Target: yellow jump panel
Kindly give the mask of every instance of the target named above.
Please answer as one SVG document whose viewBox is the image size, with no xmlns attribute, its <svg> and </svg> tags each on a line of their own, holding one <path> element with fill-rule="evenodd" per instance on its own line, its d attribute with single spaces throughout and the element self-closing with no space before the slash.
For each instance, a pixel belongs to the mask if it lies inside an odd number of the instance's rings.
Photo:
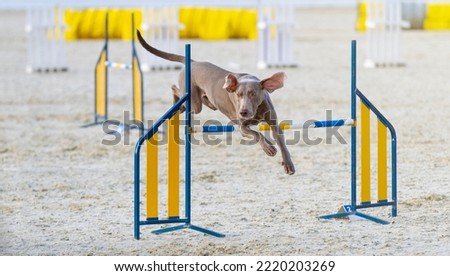
<svg viewBox="0 0 450 276">
<path fill-rule="evenodd" d="M 102 116 L 106 117 L 106 70 L 107 70 L 105 65 L 106 61 L 106 51 L 105 49 L 101 52 L 99 60 L 96 66 L 95 73 L 96 75 L 95 82 L 95 108 L 96 116 Z"/>
<path fill-rule="evenodd" d="M 169 218 L 179 218 L 179 185 L 180 187 L 179 162 L 180 158 L 179 155 L 179 146 L 180 142 L 179 135 L 179 111 L 174 114 L 174 116 L 168 120 L 168 214 Z"/>
<path fill-rule="evenodd" d="M 387 129 L 385 125 L 378 119 L 378 132 L 377 130 L 378 136 L 377 138 L 378 146 L 377 148 L 378 152 L 377 158 L 378 162 L 378 201 L 381 202 L 387 201 Z"/>
<path fill-rule="evenodd" d="M 361 124 L 360 122 L 361 130 L 361 149 L 360 153 L 361 157 L 361 202 L 362 204 L 371 202 L 370 179 L 370 154 L 371 156 L 370 149 L 370 111 L 368 107 L 362 103 L 360 104 L 361 111 Z"/>
<path fill-rule="evenodd" d="M 146 209 L 147 219 L 158 219 L 158 134 L 156 134 L 146 142 L 147 153 L 146 154 L 147 161 L 146 176 Z"/>
<path fill-rule="evenodd" d="M 133 100 L 134 120 L 136 120 L 140 122 L 143 122 L 143 112 L 142 108 L 143 104 L 142 93 L 143 89 L 142 84 L 142 77 L 141 72 L 139 66 L 139 62 L 136 56 L 134 55 L 133 56 L 132 63 L 132 67 L 133 89 Z"/>
</svg>

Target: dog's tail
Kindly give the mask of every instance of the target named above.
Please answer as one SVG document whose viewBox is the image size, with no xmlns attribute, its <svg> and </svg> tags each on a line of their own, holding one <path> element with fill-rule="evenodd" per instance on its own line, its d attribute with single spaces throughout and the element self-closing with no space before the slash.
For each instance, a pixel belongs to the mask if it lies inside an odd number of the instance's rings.
<svg viewBox="0 0 450 276">
<path fill-rule="evenodd" d="M 144 48 L 151 53 L 159 57 L 167 60 L 181 63 L 185 64 L 185 57 L 180 55 L 170 53 L 159 50 L 149 45 L 140 34 L 139 30 L 137 30 L 137 36 L 139 41 L 143 48 Z"/>
</svg>

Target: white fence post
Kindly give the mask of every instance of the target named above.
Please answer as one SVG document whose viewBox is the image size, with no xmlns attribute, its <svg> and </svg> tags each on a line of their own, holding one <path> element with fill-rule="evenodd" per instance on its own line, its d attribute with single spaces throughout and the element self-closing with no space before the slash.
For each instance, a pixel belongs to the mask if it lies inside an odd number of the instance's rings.
<svg viewBox="0 0 450 276">
<path fill-rule="evenodd" d="M 57 7 L 47 6 L 32 6 L 27 9 L 25 30 L 27 33 L 27 60 L 26 71 L 30 73 L 35 71 L 40 72 L 68 71 L 65 59 L 64 27 L 63 11 Z"/>
<path fill-rule="evenodd" d="M 142 22 L 142 27 L 143 35 L 148 41 L 153 46 L 166 52 L 177 53 L 179 44 L 179 35 L 178 31 L 182 27 L 178 20 L 178 6 L 161 6 L 144 7 L 142 10 L 143 17 Z M 170 61 L 165 60 L 145 52 L 141 56 L 143 57 L 141 66 L 143 71 L 171 69 L 177 69 L 181 68 L 181 65 Z M 141 51 L 145 51 L 142 47 L 138 47 Z"/>
<path fill-rule="evenodd" d="M 258 13 L 258 21 L 257 25 L 258 31 L 258 46 L 259 50 L 257 67 L 262 69 L 269 67 L 296 67 L 298 65 L 295 59 L 294 43 L 295 21 L 295 5 L 283 3 L 279 1 L 280 2 L 266 3 L 259 2 Z"/>
<path fill-rule="evenodd" d="M 364 64 L 365 67 L 370 68 L 381 66 L 400 66 L 404 65 L 400 57 L 400 38 L 401 28 L 409 28 L 409 23 L 402 20 L 401 4 L 401 0 L 367 0 L 367 18 L 366 22 L 367 32 L 367 58 Z"/>
</svg>

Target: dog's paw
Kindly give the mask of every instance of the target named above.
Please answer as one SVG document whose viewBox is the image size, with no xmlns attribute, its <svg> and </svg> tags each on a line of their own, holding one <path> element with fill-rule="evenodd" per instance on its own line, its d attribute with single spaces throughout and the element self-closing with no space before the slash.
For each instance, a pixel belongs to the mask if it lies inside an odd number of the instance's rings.
<svg viewBox="0 0 450 276">
<path fill-rule="evenodd" d="M 184 105 L 182 105 L 179 109 L 181 115 L 182 112 L 183 114 L 186 109 Z"/>
<path fill-rule="evenodd" d="M 282 164 L 284 167 L 285 173 L 289 175 L 293 175 L 295 172 L 295 168 L 291 160 L 290 160 L 286 162 L 283 161 Z"/>
<path fill-rule="evenodd" d="M 267 155 L 272 157 L 276 155 L 277 151 L 276 147 L 270 144 L 264 143 L 263 142 L 262 147 L 264 151 Z"/>
</svg>

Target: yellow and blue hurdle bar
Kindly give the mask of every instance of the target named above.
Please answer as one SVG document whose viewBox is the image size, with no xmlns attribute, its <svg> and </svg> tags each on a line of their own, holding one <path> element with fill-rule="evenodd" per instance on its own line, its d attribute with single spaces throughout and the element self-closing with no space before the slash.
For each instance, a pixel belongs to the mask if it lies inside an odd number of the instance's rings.
<svg viewBox="0 0 450 276">
<path fill-rule="evenodd" d="M 137 125 L 142 125 L 144 112 L 143 103 L 143 78 L 139 60 L 135 46 L 135 37 L 134 14 L 131 19 L 132 21 L 131 27 L 132 37 L 131 41 L 132 55 L 131 63 L 129 64 L 119 63 L 110 61 L 108 55 L 109 44 L 108 29 L 108 14 L 106 14 L 105 23 L 105 42 L 95 67 L 95 90 L 94 113 L 94 122 L 83 127 L 86 127 L 101 124 L 108 120 L 108 68 L 114 68 L 118 69 L 131 70 L 132 74 L 133 113 L 133 118 Z"/>
<path fill-rule="evenodd" d="M 186 88 L 185 95 L 160 118 L 136 143 L 134 155 L 134 235 L 135 239 L 140 239 L 140 226 L 152 224 L 180 224 L 176 226 L 154 230 L 153 233 L 159 234 L 187 228 L 218 237 L 224 237 L 223 234 L 191 224 L 191 146 L 190 142 L 192 133 L 200 132 L 205 133 L 219 133 L 236 131 L 238 127 L 231 125 L 222 126 L 218 125 L 200 127 L 191 125 L 190 90 L 190 45 L 186 45 L 185 49 L 186 62 L 186 71 L 185 78 Z M 382 224 L 388 224 L 388 221 L 360 212 L 359 209 L 374 207 L 392 206 L 392 217 L 397 216 L 397 200 L 396 137 L 395 130 L 391 124 L 367 98 L 356 88 L 356 41 L 352 41 L 351 54 L 351 119 L 346 119 L 319 121 L 309 121 L 304 123 L 290 124 L 279 124 L 284 129 L 319 128 L 328 127 L 351 126 L 351 207 L 349 211 L 328 215 L 320 216 L 320 218 L 327 219 L 336 218 L 354 215 Z M 168 120 L 168 194 L 167 217 L 163 218 L 159 217 L 158 184 L 158 129 Z M 372 202 L 371 196 L 370 131 L 370 114 L 371 110 L 378 118 L 378 197 L 376 202 Z M 185 146 L 185 216 L 180 218 L 179 145 L 179 110 L 184 103 L 186 105 Z M 145 143 L 147 148 L 146 219 L 141 221 L 140 206 L 140 154 L 141 148 Z M 356 100 L 357 96 L 360 100 L 361 113 L 359 125 L 361 125 L 361 157 L 360 204 L 357 204 L 357 192 L 358 188 L 357 173 L 357 135 Z M 387 129 L 391 133 L 391 196 L 388 198 L 387 143 Z M 267 124 L 260 124 L 255 128 L 263 132 L 271 129 Z"/>
<path fill-rule="evenodd" d="M 327 127 L 350 126 L 355 122 L 351 119 L 339 119 L 337 120 L 313 121 L 311 120 L 303 122 L 293 123 L 288 123 L 284 122 L 279 124 L 279 127 L 284 130 L 289 130 L 311 128 L 323 128 Z M 239 130 L 239 126 L 235 125 L 206 125 L 204 126 L 192 126 L 190 129 L 191 133 L 208 133 L 212 134 L 216 133 L 233 132 Z M 266 123 L 261 123 L 255 126 L 251 126 L 250 128 L 257 131 L 272 131 L 271 127 Z"/>
</svg>

